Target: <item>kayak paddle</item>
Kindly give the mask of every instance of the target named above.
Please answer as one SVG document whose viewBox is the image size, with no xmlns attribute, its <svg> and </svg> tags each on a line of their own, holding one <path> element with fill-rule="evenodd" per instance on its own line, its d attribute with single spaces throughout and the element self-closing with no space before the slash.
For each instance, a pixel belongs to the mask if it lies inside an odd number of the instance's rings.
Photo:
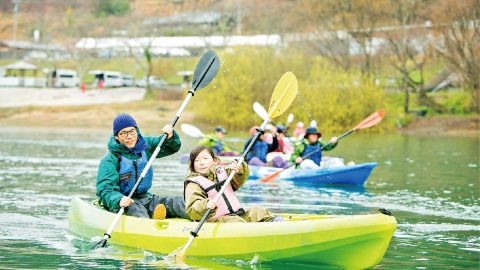
<svg viewBox="0 0 480 270">
<path fill-rule="evenodd" d="M 294 74 L 290 72 L 286 72 L 280 79 L 277 84 L 272 95 L 270 102 L 269 110 L 266 118 L 244 151 L 241 157 L 238 161 L 241 164 L 245 159 L 249 151 L 263 132 L 265 127 L 270 120 L 280 115 L 288 109 L 298 92 L 298 82 Z M 203 216 L 195 229 L 190 232 L 190 238 L 186 244 L 175 256 L 178 261 L 183 261 L 187 250 L 195 238 L 211 212 L 210 207 Z M 223 194 L 225 189 L 229 184 L 236 172 L 232 171 L 221 188 L 217 195 L 213 200 L 215 204 Z"/>
<path fill-rule="evenodd" d="M 264 120 L 268 117 L 268 114 L 264 107 L 259 103 L 258 102 L 254 102 L 253 105 L 253 109 L 256 114 L 261 118 Z M 290 112 L 287 118 L 286 127 L 288 130 L 288 126 L 292 123 L 294 119 L 294 115 L 291 113 Z M 273 124 L 273 121 L 272 122 Z"/>
<path fill-rule="evenodd" d="M 385 114 L 384 109 L 380 109 L 366 118 L 360 123 L 352 129 L 338 136 L 337 141 L 349 135 L 354 132 L 354 131 L 371 127 L 383 120 Z M 279 174 L 297 164 L 293 163 L 288 166 L 270 175 L 264 177 L 259 180 L 261 182 L 271 182 L 277 179 Z M 330 142 L 318 149 L 302 157 L 304 159 L 319 151 L 321 151 L 331 144 Z"/>
<path fill-rule="evenodd" d="M 187 135 L 196 138 L 201 138 L 205 137 L 205 134 L 198 128 L 192 125 L 188 124 L 181 124 L 181 130 Z"/>
<path fill-rule="evenodd" d="M 207 136 L 198 128 L 190 124 L 181 124 L 181 130 L 187 135 L 196 138 L 203 138 Z M 231 148 L 233 150 L 237 152 L 241 152 L 239 150 L 229 145 L 224 144 L 227 148 Z M 216 139 L 215 141 L 217 141 Z"/>
<path fill-rule="evenodd" d="M 294 115 L 291 113 L 290 113 L 287 118 L 286 127 L 288 130 L 288 126 L 292 123 L 294 119 Z"/>
<path fill-rule="evenodd" d="M 219 70 L 220 64 L 218 56 L 212 51 L 207 51 L 202 57 L 196 67 L 193 77 L 192 87 L 188 92 L 188 94 L 175 116 L 172 120 L 170 124 L 174 127 L 189 101 L 196 91 L 201 89 L 211 82 Z M 167 138 L 167 134 L 164 134 L 141 174 L 128 196 L 130 199 L 140 183 L 143 179 L 159 152 L 163 144 Z M 124 212 L 124 207 L 121 207 L 112 223 L 103 237 L 93 248 L 105 247 L 109 238 L 111 238 L 111 233 Z"/>
</svg>

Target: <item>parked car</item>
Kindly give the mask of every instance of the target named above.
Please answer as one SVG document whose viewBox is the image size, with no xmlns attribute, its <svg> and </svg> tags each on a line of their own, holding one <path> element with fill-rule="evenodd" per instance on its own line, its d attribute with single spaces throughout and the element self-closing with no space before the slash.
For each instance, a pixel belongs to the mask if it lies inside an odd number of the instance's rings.
<svg viewBox="0 0 480 270">
<path fill-rule="evenodd" d="M 148 81 L 150 85 L 151 88 L 161 88 L 167 85 L 167 82 L 161 79 L 159 79 L 155 76 L 150 76 Z M 136 85 L 139 87 L 146 87 L 146 81 L 147 83 L 146 77 L 144 77 L 140 80 L 136 82 L 138 83 Z"/>
<path fill-rule="evenodd" d="M 55 69 L 51 74 L 53 87 L 58 87 L 56 88 L 63 87 L 78 87 L 80 83 L 80 81 L 76 71 L 72 70 L 64 69 Z"/>
<path fill-rule="evenodd" d="M 122 87 L 123 85 L 122 77 L 120 72 L 113 71 L 93 70 L 89 72 L 89 74 L 93 74 L 95 76 L 93 85 L 96 87 L 102 88 L 104 87 L 108 88 L 113 87 Z"/>
<path fill-rule="evenodd" d="M 132 76 L 128 74 L 122 74 L 122 83 L 124 87 L 130 87 L 134 85 L 134 81 L 133 76 Z"/>
</svg>

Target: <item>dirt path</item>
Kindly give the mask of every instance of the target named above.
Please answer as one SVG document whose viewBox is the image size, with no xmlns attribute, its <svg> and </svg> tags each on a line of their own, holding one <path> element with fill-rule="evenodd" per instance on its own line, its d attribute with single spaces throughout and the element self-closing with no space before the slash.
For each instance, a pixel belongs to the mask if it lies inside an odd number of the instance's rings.
<svg viewBox="0 0 480 270">
<path fill-rule="evenodd" d="M 89 90 L 83 93 L 80 89 L 74 88 L 61 89 L 45 88 L 0 88 L 0 108 L 7 108 L 29 106 L 76 106 L 98 104 L 102 104 L 123 103 L 135 101 L 143 99 L 146 90 L 142 88 L 125 88 L 94 90 Z"/>
<path fill-rule="evenodd" d="M 124 103 L 66 106 L 33 106 L 10 108 L 0 108 L 0 126 L 31 127 L 68 127 L 95 129 L 111 129 L 111 123 L 115 116 L 123 112 L 128 113 L 135 117 L 139 126 L 157 129 L 171 121 L 183 100 L 168 100 L 157 98 L 153 98 L 148 100 L 143 100 Z M 187 110 L 182 115 L 182 121 L 190 121 L 193 117 L 193 113 Z"/>
</svg>

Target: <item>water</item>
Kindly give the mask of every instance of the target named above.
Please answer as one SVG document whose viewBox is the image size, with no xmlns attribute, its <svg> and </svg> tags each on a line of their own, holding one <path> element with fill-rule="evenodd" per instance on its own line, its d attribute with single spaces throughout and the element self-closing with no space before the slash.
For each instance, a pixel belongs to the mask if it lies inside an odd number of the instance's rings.
<svg viewBox="0 0 480 270">
<path fill-rule="evenodd" d="M 380 164 L 373 172 L 364 188 L 297 186 L 290 182 L 276 181 L 274 185 L 248 181 L 238 194 L 242 202 L 247 205 L 261 204 L 276 212 L 332 214 L 351 214 L 372 212 L 377 208 L 386 208 L 393 212 L 399 224 L 385 257 L 376 269 L 409 269 L 479 268 L 480 248 L 479 163 L 479 138 L 440 138 L 391 135 L 367 135 L 355 134 L 344 140 L 331 154 L 359 163 L 376 161 Z M 134 249 L 121 249 L 111 246 L 105 249 L 89 251 L 85 242 L 70 235 L 66 219 L 70 200 L 74 195 L 88 200 L 95 197 L 95 179 L 98 162 L 105 152 L 108 130 L 92 131 L 68 129 L 10 128 L 2 127 L 0 144 L 0 268 L 43 269 L 60 268 L 103 268 L 107 269 L 126 268 L 156 269 L 161 268 L 185 268 L 189 267 L 247 269 L 296 268 L 304 266 L 217 259 L 203 260 L 187 260 L 188 265 L 175 265 L 162 260 L 162 255 Z M 186 165 L 178 163 L 178 155 L 154 162 L 156 174 L 152 192 L 164 195 L 181 195 Z M 182 135 L 183 145 L 180 153 L 186 153 L 195 143 Z"/>
</svg>

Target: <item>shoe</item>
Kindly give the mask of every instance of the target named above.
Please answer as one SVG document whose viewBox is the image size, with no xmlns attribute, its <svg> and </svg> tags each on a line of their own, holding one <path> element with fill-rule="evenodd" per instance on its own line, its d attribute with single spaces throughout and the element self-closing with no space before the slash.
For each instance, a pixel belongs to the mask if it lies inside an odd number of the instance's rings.
<svg viewBox="0 0 480 270">
<path fill-rule="evenodd" d="M 286 220 L 283 218 L 284 217 L 279 216 L 273 216 L 270 222 L 282 222 Z"/>
<path fill-rule="evenodd" d="M 161 204 L 158 204 L 155 209 L 152 218 L 155 219 L 162 220 L 166 218 L 166 209 L 165 205 Z"/>
</svg>

